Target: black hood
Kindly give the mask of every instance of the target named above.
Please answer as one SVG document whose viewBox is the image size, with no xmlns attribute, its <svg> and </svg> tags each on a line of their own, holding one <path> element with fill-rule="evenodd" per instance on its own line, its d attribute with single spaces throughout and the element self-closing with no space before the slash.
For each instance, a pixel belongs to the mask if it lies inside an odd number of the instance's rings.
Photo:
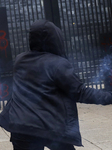
<svg viewBox="0 0 112 150">
<path fill-rule="evenodd" d="M 66 54 L 64 48 L 64 42 L 61 30 L 51 22 L 50 22 L 46 20 L 37 20 L 37 21 L 33 23 L 30 29 L 29 37 L 30 49 L 32 51 L 44 52 L 48 52 L 54 54 L 64 57 L 66 57 Z"/>
</svg>

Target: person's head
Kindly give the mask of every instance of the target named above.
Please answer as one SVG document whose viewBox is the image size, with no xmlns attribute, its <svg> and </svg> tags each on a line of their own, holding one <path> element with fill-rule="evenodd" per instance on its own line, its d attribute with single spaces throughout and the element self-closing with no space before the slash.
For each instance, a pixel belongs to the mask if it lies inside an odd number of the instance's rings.
<svg viewBox="0 0 112 150">
<path fill-rule="evenodd" d="M 47 52 L 58 55 L 64 57 L 66 57 L 66 55 L 64 47 L 64 42 L 61 30 L 55 25 L 51 22 L 41 19 L 43 20 L 38 20 L 33 23 L 30 29 L 29 38 L 30 50 L 33 51 L 43 52 Z"/>
</svg>

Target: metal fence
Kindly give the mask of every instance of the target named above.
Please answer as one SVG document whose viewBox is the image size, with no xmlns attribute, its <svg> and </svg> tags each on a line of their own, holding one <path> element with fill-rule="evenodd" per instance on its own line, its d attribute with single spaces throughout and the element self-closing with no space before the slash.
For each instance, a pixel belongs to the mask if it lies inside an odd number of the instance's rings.
<svg viewBox="0 0 112 150">
<path fill-rule="evenodd" d="M 17 55 L 22 52 L 30 50 L 29 49 L 29 29 L 31 25 L 36 19 L 45 18 L 43 5 L 43 1 L 41 0 L 30 0 L 32 1 L 24 0 L 0 0 L 0 8 L 6 8 L 7 19 L 9 36 L 9 41 L 11 49 L 12 58 L 12 62 L 14 62 Z M 9 71 L 3 69 L 3 70 L 0 69 L 0 108 L 2 110 L 5 105 L 7 100 L 11 97 L 12 83 L 12 77 L 13 75 L 11 69 L 9 73 Z M 1 20 L 0 20 L 1 23 L 3 21 Z M 3 15 L 3 13 L 0 14 L 1 15 Z M 1 28 L 0 30 L 2 30 Z"/>
<path fill-rule="evenodd" d="M 76 72 L 87 86 L 90 86 L 96 88 L 101 88 L 101 89 L 105 88 L 105 81 L 107 80 L 107 76 L 104 80 L 104 73 L 102 69 L 103 65 L 103 58 L 109 54 L 111 53 L 112 49 L 111 47 L 112 43 L 109 43 L 109 39 L 112 40 L 112 34 L 111 36 L 112 30 L 112 1 L 110 0 L 62 0 L 58 0 L 60 13 L 61 24 L 65 39 L 65 44 L 69 58 L 71 58 L 71 62 L 73 62 L 74 67 L 76 71 Z M 108 77 L 108 82 L 110 82 L 108 86 L 108 90 L 111 82 L 109 78 Z M 109 46 L 105 45 L 102 44 L 106 43 L 106 42 L 110 44 Z M 106 50 L 107 47 L 107 52 Z M 97 78 L 98 80 L 95 79 Z"/>
<path fill-rule="evenodd" d="M 12 59 L 14 62 L 16 55 L 24 51 L 29 51 L 29 40 L 28 38 L 29 28 L 33 21 L 37 19 L 46 18 L 52 21 L 62 29 L 64 38 L 66 52 L 70 61 L 73 65 L 76 73 L 85 84 L 92 87 L 97 88 L 111 90 L 112 88 L 112 60 L 111 56 L 112 48 L 112 1 L 110 0 L 51 0 L 44 0 L 29 0 L 31 1 L 25 0 L 0 0 L 0 8 L 5 7 L 6 9 L 8 26 L 9 38 L 12 55 Z M 1 80 L 9 75 L 9 72 L 6 73 L 2 72 L 1 75 Z M 6 88 L 6 83 L 1 86 Z M 6 96 L 5 99 L 1 99 L 2 101 L 7 100 Z M 0 95 L 2 98 L 2 92 L 1 90 Z M 4 102 L 3 106 L 6 104 Z M 11 87 L 11 85 L 8 86 Z"/>
<path fill-rule="evenodd" d="M 37 19 L 43 18 L 45 17 L 44 13 L 43 2 L 42 0 L 29 0 L 31 1 L 25 0 L 0 0 L 0 6 L 2 7 L 6 7 L 7 14 L 8 26 L 9 30 L 10 42 L 12 54 L 12 57 L 14 60 L 17 55 L 18 54 L 29 49 L 28 42 L 28 36 L 29 28 L 33 22 Z"/>
</svg>

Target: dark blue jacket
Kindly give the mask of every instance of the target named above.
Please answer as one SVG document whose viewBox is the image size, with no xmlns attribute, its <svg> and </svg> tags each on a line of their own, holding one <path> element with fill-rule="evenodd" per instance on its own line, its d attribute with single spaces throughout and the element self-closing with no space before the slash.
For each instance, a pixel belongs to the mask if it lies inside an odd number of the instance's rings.
<svg viewBox="0 0 112 150">
<path fill-rule="evenodd" d="M 61 31 L 53 24 L 47 21 L 36 21 L 32 26 L 30 32 L 30 47 L 31 51 L 20 54 L 16 59 L 14 67 L 13 84 L 13 90 L 12 99 L 8 103 L 5 109 L 0 115 L 0 125 L 8 131 L 15 133 L 19 133 L 31 135 L 68 143 L 79 146 L 82 146 L 80 133 L 79 130 L 79 126 L 77 110 L 76 102 L 95 104 L 108 104 L 112 103 L 112 97 L 111 93 L 86 87 L 85 86 L 76 75 L 74 69 L 70 63 L 66 58 L 63 46 L 63 42 L 62 35 Z"/>
</svg>

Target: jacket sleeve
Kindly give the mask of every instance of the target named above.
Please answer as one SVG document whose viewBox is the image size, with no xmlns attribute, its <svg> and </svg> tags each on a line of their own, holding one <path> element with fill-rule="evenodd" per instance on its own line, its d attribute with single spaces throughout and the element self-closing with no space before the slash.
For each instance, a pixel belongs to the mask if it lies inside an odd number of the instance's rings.
<svg viewBox="0 0 112 150">
<path fill-rule="evenodd" d="M 56 85 L 64 94 L 77 102 L 83 103 L 94 104 L 101 104 L 103 105 L 112 104 L 112 96 L 111 92 L 95 89 L 88 87 L 86 87 L 84 83 L 81 82 L 81 81 L 75 73 L 75 71 L 71 64 L 66 60 L 63 60 L 58 63 L 58 66 L 55 73 L 55 83 Z"/>
</svg>

